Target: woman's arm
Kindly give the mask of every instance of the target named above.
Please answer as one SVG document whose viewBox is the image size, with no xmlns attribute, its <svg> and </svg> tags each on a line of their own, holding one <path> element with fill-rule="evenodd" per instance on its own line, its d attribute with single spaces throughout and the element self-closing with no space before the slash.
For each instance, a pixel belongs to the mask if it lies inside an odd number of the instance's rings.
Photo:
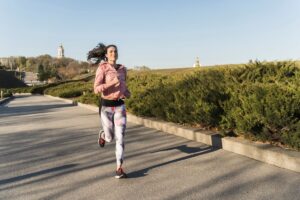
<svg viewBox="0 0 300 200">
<path fill-rule="evenodd" d="M 97 67 L 99 68 L 97 69 L 94 83 L 94 93 L 96 94 L 100 93 L 104 91 L 108 88 L 115 85 L 119 84 L 119 81 L 117 77 L 116 77 L 111 81 L 108 83 L 104 83 L 105 72 L 103 71 L 101 67 Z"/>
<path fill-rule="evenodd" d="M 103 92 L 106 88 L 104 82 L 104 73 L 103 71 L 99 66 L 98 69 L 97 68 L 94 84 L 94 93 L 97 94 Z"/>
</svg>

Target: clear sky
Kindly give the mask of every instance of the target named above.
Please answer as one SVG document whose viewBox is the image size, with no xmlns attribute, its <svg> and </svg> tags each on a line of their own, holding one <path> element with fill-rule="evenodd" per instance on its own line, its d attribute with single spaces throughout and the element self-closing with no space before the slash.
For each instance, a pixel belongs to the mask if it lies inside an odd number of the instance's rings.
<svg viewBox="0 0 300 200">
<path fill-rule="evenodd" d="M 300 59 L 300 0 L 104 0 L 0 0 L 0 57 L 15 56 L 36 56 L 44 54 L 56 55 L 58 46 L 62 43 L 65 49 L 65 56 L 80 60 L 86 60 L 86 53 L 100 42 L 107 44 L 116 44 L 119 48 L 119 62 L 129 67 L 145 65 L 154 68 L 183 67 L 192 66 L 198 55 L 202 65 L 238 63 L 245 63 L 251 59 L 270 60 Z"/>
</svg>

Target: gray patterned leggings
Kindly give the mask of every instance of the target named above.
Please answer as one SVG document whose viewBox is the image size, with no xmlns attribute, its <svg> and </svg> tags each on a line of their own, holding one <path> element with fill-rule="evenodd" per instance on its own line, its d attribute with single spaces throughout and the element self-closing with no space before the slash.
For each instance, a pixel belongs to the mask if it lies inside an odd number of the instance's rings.
<svg viewBox="0 0 300 200">
<path fill-rule="evenodd" d="M 122 104 L 124 105 L 114 107 L 110 107 L 102 106 L 101 111 L 101 120 L 102 126 L 104 133 L 104 137 L 105 141 L 110 142 L 115 138 L 116 142 L 116 150 L 115 150 L 117 166 L 121 166 L 123 162 L 125 145 L 124 144 L 124 140 L 126 125 L 126 111 L 125 104 Z"/>
</svg>

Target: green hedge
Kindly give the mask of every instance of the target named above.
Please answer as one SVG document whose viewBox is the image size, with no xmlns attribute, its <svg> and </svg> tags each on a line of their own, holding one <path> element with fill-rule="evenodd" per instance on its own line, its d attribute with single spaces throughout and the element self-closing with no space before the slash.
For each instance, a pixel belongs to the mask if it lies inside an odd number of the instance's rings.
<svg viewBox="0 0 300 200">
<path fill-rule="evenodd" d="M 300 112 L 300 90 L 283 85 L 255 83 L 251 84 L 247 83 L 248 84 L 242 84 L 238 87 L 228 89 L 230 92 L 230 98 L 223 103 L 224 114 L 220 123 L 224 129 L 230 129 L 235 128 L 239 133 L 244 135 L 247 137 L 254 137 L 263 141 L 267 140 L 277 142 L 282 142 L 286 144 L 289 144 L 294 147 L 299 148 L 300 142 L 300 128 L 299 124 Z"/>
<path fill-rule="evenodd" d="M 3 91 L 3 98 L 4 98 L 12 96 L 12 92 L 8 89 L 4 89 L 0 88 L 0 91 Z M 0 96 L 0 98 L 1 98 L 1 97 Z"/>
<path fill-rule="evenodd" d="M 31 93 L 31 89 L 33 88 L 30 87 L 23 87 L 19 88 L 15 88 L 7 89 L 12 93 Z"/>
<path fill-rule="evenodd" d="M 212 127 L 218 127 L 223 129 L 225 134 L 228 133 L 232 134 L 232 130 L 237 134 L 257 139 L 283 143 L 297 149 L 300 149 L 300 126 L 299 122 L 300 116 L 300 68 L 293 62 L 276 62 L 266 63 L 257 62 L 246 65 L 237 67 L 220 67 L 196 69 L 191 73 L 185 76 L 184 75 L 170 76 L 149 73 L 129 78 L 128 85 L 133 97 L 126 102 L 129 110 L 135 114 L 142 116 L 156 117 L 168 121 L 179 123 Z"/>
<path fill-rule="evenodd" d="M 128 109 L 137 115 L 144 116 L 157 117 L 169 121 L 180 123 L 212 125 L 217 125 L 221 118 L 222 110 L 219 105 L 220 101 L 226 99 L 226 95 L 224 92 L 224 77 L 222 77 L 222 73 L 218 71 L 213 71 L 208 69 L 208 70 L 195 71 L 194 75 L 180 76 L 173 76 L 171 77 L 155 75 L 148 75 L 145 77 L 136 77 L 134 81 L 129 80 L 128 86 L 133 96 L 127 101 Z M 213 80 L 218 79 L 218 82 Z"/>
<path fill-rule="evenodd" d="M 92 90 L 92 83 L 80 82 L 70 82 L 72 83 L 67 83 L 45 89 L 44 93 L 47 94 L 64 98 L 68 98 L 77 97 L 81 96 L 84 92 L 91 92 Z"/>
<path fill-rule="evenodd" d="M 85 91 L 83 95 L 76 99 L 78 101 L 82 103 L 89 104 L 93 104 L 99 106 L 99 97 L 91 92 L 92 91 Z"/>
</svg>

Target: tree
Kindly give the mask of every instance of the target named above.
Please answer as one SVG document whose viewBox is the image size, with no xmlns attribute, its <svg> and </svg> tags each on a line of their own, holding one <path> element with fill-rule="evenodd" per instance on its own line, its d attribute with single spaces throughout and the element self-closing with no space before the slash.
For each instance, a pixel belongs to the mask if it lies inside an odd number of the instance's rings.
<svg viewBox="0 0 300 200">
<path fill-rule="evenodd" d="M 33 58 L 27 58 L 26 63 L 26 71 L 38 72 L 37 71 L 35 68 L 35 59 Z"/>
<path fill-rule="evenodd" d="M 41 64 L 39 64 L 38 69 L 38 77 L 39 81 L 43 81 L 48 80 L 49 76 L 50 78 L 50 73 L 46 70 L 45 70 L 43 65 Z"/>
<path fill-rule="evenodd" d="M 3 63 L 0 62 L 0 69 L 5 69 L 5 66 L 1 64 Z"/>
<path fill-rule="evenodd" d="M 27 57 L 22 56 L 18 57 L 18 64 L 21 65 L 25 65 L 26 63 L 26 58 Z"/>
</svg>

